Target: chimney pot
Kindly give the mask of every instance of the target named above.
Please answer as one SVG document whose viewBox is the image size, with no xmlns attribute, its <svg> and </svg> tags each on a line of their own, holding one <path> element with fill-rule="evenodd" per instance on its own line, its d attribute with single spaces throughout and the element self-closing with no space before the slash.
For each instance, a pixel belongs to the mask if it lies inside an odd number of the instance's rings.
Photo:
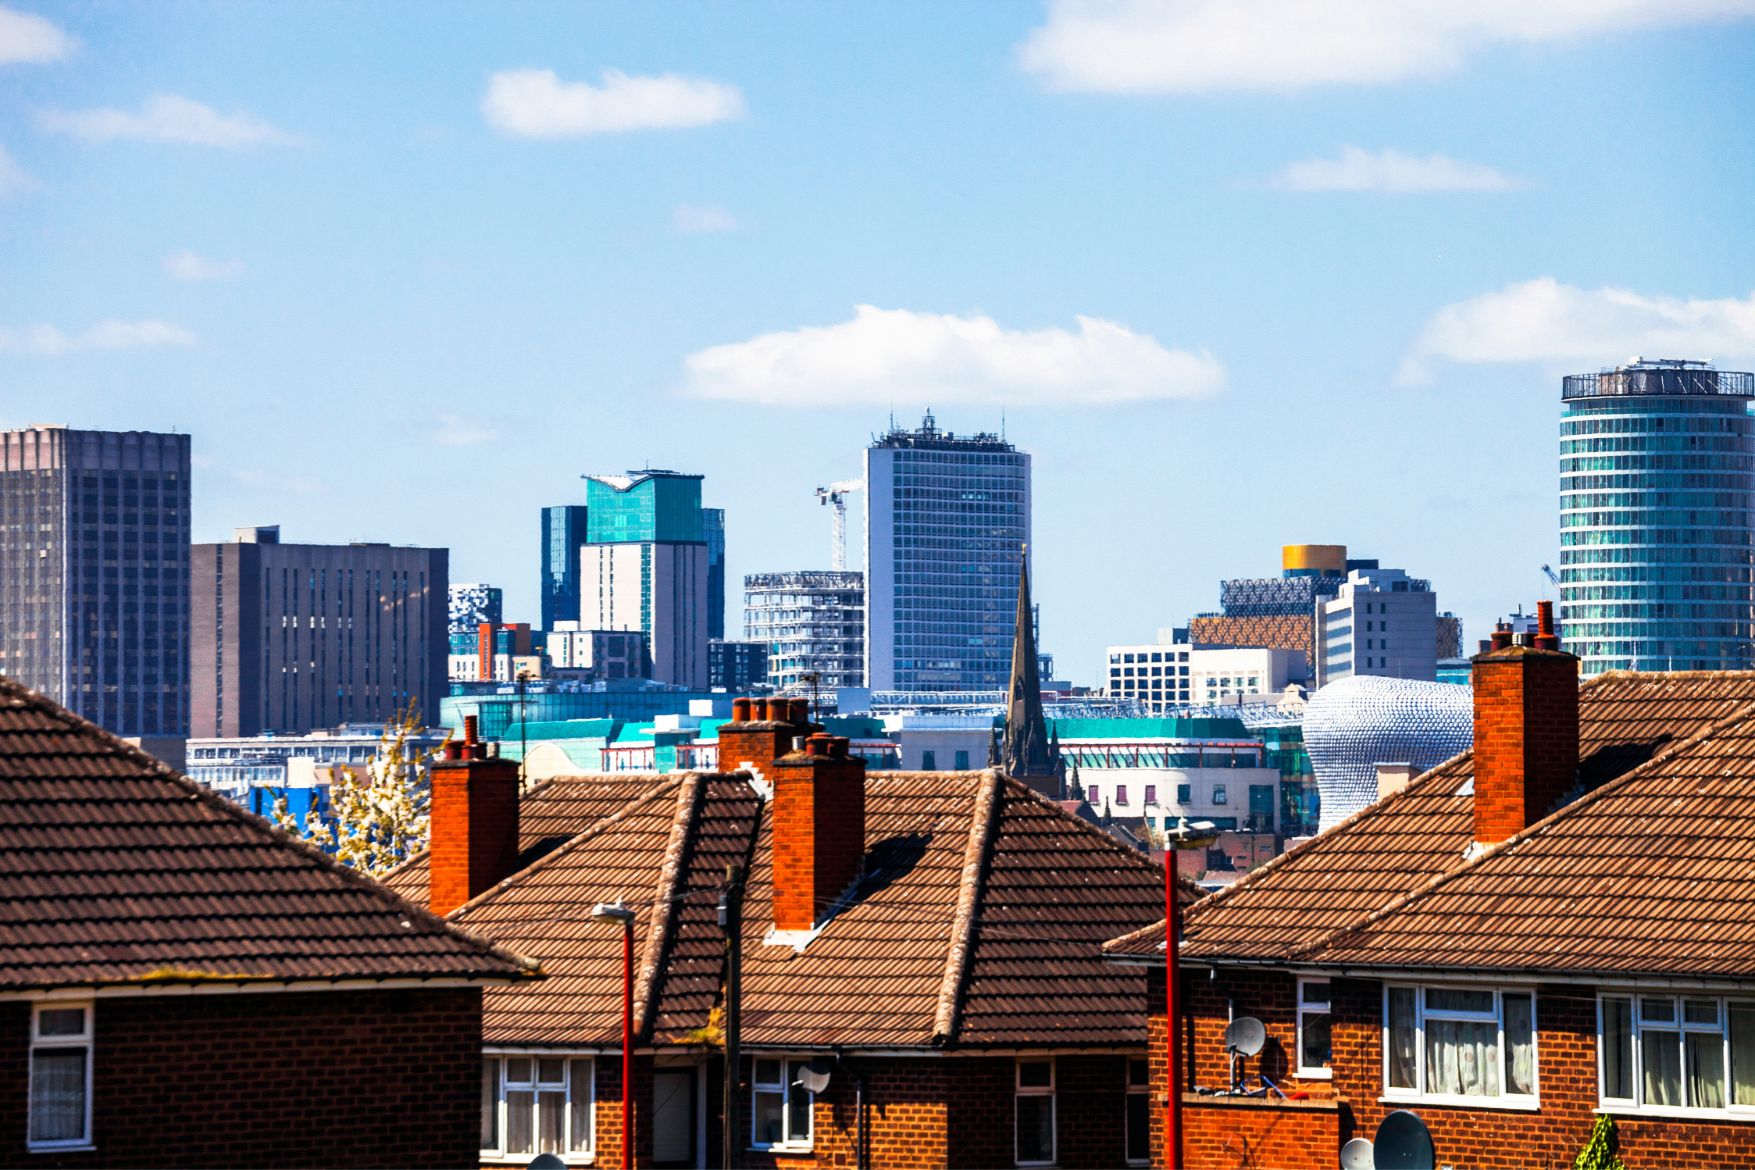
<svg viewBox="0 0 1755 1170">
<path fill-rule="evenodd" d="M 749 722 L 751 718 L 751 712 L 752 700 L 747 697 L 740 697 L 733 700 L 732 707 L 732 721 L 739 723 Z"/>
<path fill-rule="evenodd" d="M 1553 602 L 1548 599 L 1537 602 L 1538 629 L 1533 643 L 1537 648 L 1548 650 L 1560 650 L 1560 640 L 1554 627 Z"/>
<path fill-rule="evenodd" d="M 790 707 L 790 722 L 803 725 L 809 722 L 810 714 L 810 704 L 808 700 L 800 698 L 791 700 Z"/>
</svg>

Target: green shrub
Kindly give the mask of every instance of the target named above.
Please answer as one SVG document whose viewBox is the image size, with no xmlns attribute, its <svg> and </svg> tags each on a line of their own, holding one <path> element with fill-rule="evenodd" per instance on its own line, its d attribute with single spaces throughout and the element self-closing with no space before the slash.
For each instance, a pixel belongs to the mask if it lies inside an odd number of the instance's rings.
<svg viewBox="0 0 1755 1170">
<path fill-rule="evenodd" d="M 1599 1116 L 1594 1123 L 1589 1139 L 1573 1163 L 1574 1170 L 1627 1170 L 1618 1153 L 1618 1135 L 1614 1118 L 1605 1114 Z"/>
</svg>

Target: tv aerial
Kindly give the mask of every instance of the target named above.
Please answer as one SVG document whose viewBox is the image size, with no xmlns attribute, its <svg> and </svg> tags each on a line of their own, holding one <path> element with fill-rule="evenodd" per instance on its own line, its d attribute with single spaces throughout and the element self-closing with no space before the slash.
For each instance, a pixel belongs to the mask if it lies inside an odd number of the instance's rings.
<svg viewBox="0 0 1755 1170">
<path fill-rule="evenodd" d="M 1435 1170 L 1436 1162 L 1434 1142 L 1426 1125 L 1416 1114 L 1406 1110 L 1396 1110 L 1387 1114 L 1377 1129 L 1373 1146 L 1374 1170 Z"/>
</svg>

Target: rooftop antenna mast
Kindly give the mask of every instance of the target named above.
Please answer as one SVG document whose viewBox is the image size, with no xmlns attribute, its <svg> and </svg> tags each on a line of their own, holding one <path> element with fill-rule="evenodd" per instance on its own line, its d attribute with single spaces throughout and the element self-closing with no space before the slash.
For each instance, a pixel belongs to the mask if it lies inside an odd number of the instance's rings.
<svg viewBox="0 0 1755 1170">
<path fill-rule="evenodd" d="M 851 492 L 865 490 L 864 480 L 850 480 L 833 483 L 826 487 L 817 487 L 816 492 L 819 503 L 833 508 L 831 542 L 831 569 L 843 572 L 846 568 L 846 507 L 845 496 Z"/>
</svg>

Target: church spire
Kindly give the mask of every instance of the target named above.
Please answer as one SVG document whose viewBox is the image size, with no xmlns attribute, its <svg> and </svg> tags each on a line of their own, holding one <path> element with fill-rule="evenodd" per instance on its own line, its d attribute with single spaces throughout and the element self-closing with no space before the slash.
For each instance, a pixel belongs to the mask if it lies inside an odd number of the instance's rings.
<svg viewBox="0 0 1755 1170">
<path fill-rule="evenodd" d="M 1065 772 L 1057 739 L 1051 743 L 1041 702 L 1039 663 L 1035 638 L 1029 579 L 1028 545 L 1022 551 L 1012 665 L 1008 689 L 1004 732 L 997 761 L 1004 772 L 1055 799 L 1063 796 Z"/>
</svg>

